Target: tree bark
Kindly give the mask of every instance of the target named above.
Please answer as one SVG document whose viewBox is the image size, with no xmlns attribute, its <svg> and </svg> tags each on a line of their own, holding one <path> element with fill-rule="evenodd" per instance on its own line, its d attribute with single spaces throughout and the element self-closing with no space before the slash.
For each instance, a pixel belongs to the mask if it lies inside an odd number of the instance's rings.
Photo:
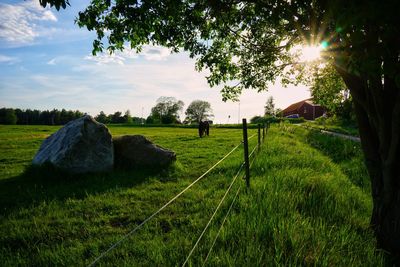
<svg viewBox="0 0 400 267">
<path fill-rule="evenodd" d="M 373 204 L 372 214 L 370 223 L 376 237 L 377 243 L 377 247 L 386 251 L 392 255 L 396 265 L 400 265 L 400 153 L 399 149 L 400 137 L 400 88 L 383 88 L 384 85 L 393 87 L 394 83 L 383 84 L 381 88 L 373 87 L 374 83 L 369 80 L 353 75 L 338 67 L 336 67 L 349 89 L 353 97 L 356 116 L 359 128 L 361 143 L 365 158 L 365 163 L 368 170 L 371 181 Z M 387 102 L 387 93 L 396 98 Z M 384 108 L 376 103 L 386 103 Z M 373 90 L 381 90 L 377 93 Z M 383 99 L 375 99 L 378 97 Z"/>
</svg>

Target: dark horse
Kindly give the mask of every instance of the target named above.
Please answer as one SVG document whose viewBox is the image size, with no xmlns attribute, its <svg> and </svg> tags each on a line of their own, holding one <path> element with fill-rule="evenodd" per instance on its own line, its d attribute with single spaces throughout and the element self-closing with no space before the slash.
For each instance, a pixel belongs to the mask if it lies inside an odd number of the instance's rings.
<svg viewBox="0 0 400 267">
<path fill-rule="evenodd" d="M 201 137 L 202 139 L 203 135 L 205 135 L 209 136 L 209 122 L 207 121 L 200 121 L 199 124 L 198 128 L 199 132 L 200 139 Z"/>
</svg>

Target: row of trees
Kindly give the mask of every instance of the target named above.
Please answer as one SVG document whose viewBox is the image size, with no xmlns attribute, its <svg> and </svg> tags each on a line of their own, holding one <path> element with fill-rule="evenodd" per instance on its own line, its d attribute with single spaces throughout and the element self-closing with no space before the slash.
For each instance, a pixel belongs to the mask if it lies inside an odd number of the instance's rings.
<svg viewBox="0 0 400 267">
<path fill-rule="evenodd" d="M 181 123 L 179 116 L 179 112 L 183 111 L 184 102 L 173 97 L 164 97 L 164 96 L 157 99 L 156 105 L 152 108 L 150 116 L 146 119 L 146 123 L 159 123 L 164 124 Z M 184 113 L 186 116 L 183 122 L 186 124 L 197 123 L 200 121 L 210 120 L 214 117 L 210 103 L 206 101 L 200 100 L 193 100 Z"/>
<path fill-rule="evenodd" d="M 63 109 L 61 110 L 54 109 L 50 111 L 48 110 L 43 111 L 26 109 L 26 110 L 7 108 L 0 108 L 0 124 L 44 125 L 63 125 L 84 115 L 84 112 L 68 110 Z M 155 106 L 151 110 L 151 114 L 147 117 L 146 122 L 148 124 L 163 124 L 182 123 L 179 118 L 179 112 L 182 111 L 184 104 L 183 102 L 173 97 L 160 97 L 157 101 Z M 209 102 L 201 100 L 194 100 L 188 107 L 185 113 L 186 117 L 183 123 L 196 123 L 202 120 L 209 120 L 213 118 L 211 106 Z M 138 117 L 132 117 L 131 112 L 128 110 L 123 113 L 119 111 L 107 115 L 103 110 L 94 118 L 99 122 L 107 124 L 112 123 L 124 123 L 143 124 L 145 119 Z"/>
<path fill-rule="evenodd" d="M 125 111 L 124 115 L 122 115 L 122 112 L 118 111 L 112 114 L 106 115 L 102 110 L 97 116 L 96 114 L 95 119 L 99 122 L 106 124 L 113 123 L 130 123 L 139 124 L 143 123 L 144 119 L 139 117 L 132 117 L 129 109 Z"/>
<path fill-rule="evenodd" d="M 0 124 L 7 124 L 38 125 L 42 124 L 45 125 L 62 125 L 70 121 L 79 118 L 85 114 L 77 110 L 75 111 L 62 109 L 62 110 L 53 109 L 52 111 L 46 110 L 45 111 L 26 109 L 27 110 L 8 108 L 0 108 Z"/>
</svg>

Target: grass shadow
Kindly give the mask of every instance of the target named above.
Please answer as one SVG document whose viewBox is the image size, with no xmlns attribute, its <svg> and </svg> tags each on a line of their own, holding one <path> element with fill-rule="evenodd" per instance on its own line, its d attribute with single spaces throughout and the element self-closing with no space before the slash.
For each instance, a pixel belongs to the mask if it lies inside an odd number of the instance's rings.
<svg viewBox="0 0 400 267">
<path fill-rule="evenodd" d="M 153 178 L 166 182 L 176 179 L 177 173 L 181 167 L 179 163 L 175 163 L 167 168 L 139 168 L 131 170 L 127 170 L 119 169 L 108 172 L 83 174 L 73 174 L 48 166 L 39 167 L 35 166 L 30 166 L 20 175 L 6 179 L 0 180 L 0 215 L 6 215 L 17 209 L 28 208 L 44 201 L 61 200 L 61 201 L 69 198 L 82 199 L 90 195 L 103 193 L 114 189 L 127 188 L 133 187 L 144 183 Z"/>
</svg>

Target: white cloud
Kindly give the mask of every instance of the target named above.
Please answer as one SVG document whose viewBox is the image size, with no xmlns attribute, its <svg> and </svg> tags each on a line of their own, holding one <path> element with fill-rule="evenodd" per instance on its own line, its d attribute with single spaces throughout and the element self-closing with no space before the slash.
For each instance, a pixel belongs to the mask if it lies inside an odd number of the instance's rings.
<svg viewBox="0 0 400 267">
<path fill-rule="evenodd" d="M 3 55 L 0 54 L 0 64 L 2 63 L 9 64 L 13 64 L 19 61 L 19 59 L 14 57 L 11 57 Z"/>
<path fill-rule="evenodd" d="M 174 54 L 162 61 L 146 61 L 139 58 L 132 62 L 125 60 L 123 65 L 100 64 L 82 64 L 72 69 L 77 73 L 86 73 L 86 81 L 96 79 L 96 83 L 87 87 L 95 88 L 96 94 L 92 95 L 92 102 L 98 101 L 99 105 L 84 110 L 95 114 L 102 110 L 108 113 L 130 109 L 133 115 L 140 116 L 142 106 L 146 117 L 148 115 L 157 98 L 161 96 L 172 96 L 183 101 L 186 109 L 192 100 L 199 99 L 210 102 L 215 116 L 214 122 L 227 123 L 230 115 L 229 123 L 235 123 L 245 117 L 249 119 L 254 116 L 263 114 L 265 102 L 271 94 L 274 98 L 277 107 L 282 108 L 296 102 L 310 97 L 306 87 L 295 87 L 283 88 L 279 82 L 271 86 L 268 92 L 259 93 L 255 90 L 245 90 L 240 98 L 241 102 L 239 112 L 239 103 L 229 101 L 223 103 L 219 88 L 210 88 L 205 79 L 206 73 L 199 73 L 194 70 L 194 59 L 189 59 L 187 54 Z M 180 118 L 184 119 L 184 113 Z"/>
<path fill-rule="evenodd" d="M 46 63 L 49 65 L 56 65 L 56 58 L 54 58 L 50 60 Z"/>
<path fill-rule="evenodd" d="M 129 109 L 134 116 L 141 116 L 143 107 L 143 115 L 148 116 L 158 97 L 163 96 L 171 96 L 183 101 L 186 108 L 193 100 L 200 99 L 210 102 L 213 109 L 215 117 L 214 121 L 221 123 L 236 123 L 244 117 L 249 119 L 254 116 L 263 114 L 264 105 L 269 95 L 273 96 L 277 107 L 284 108 L 293 103 L 310 97 L 306 87 L 295 87 L 283 88 L 278 82 L 270 88 L 268 92 L 258 93 L 254 90 L 245 90 L 240 98 L 240 112 L 238 103 L 229 102 L 225 103 L 221 101 L 221 95 L 218 88 L 210 88 L 207 83 L 205 77 L 207 73 L 199 73 L 194 70 L 194 61 L 185 53 L 171 55 L 165 60 L 157 61 L 145 60 L 145 57 L 132 53 L 129 57 L 136 59 L 130 60 L 123 58 L 105 56 L 102 60 L 114 60 L 114 64 L 108 64 L 102 63 L 94 64 L 80 57 L 60 56 L 53 58 L 56 64 L 54 70 L 61 69 L 63 74 L 48 74 L 40 72 L 30 71 L 25 75 L 17 74 L 0 78 L 0 106 L 27 108 L 49 109 L 56 108 L 77 109 L 95 115 L 102 110 L 108 114 Z M 181 114 L 181 119 L 184 119 L 184 110 Z M 69 65 L 71 67 L 70 71 L 65 71 Z M 48 57 L 49 63 L 53 59 Z"/>
<path fill-rule="evenodd" d="M 164 47 L 156 46 L 145 46 L 142 51 L 139 55 L 143 56 L 146 60 L 152 60 L 157 61 L 166 60 L 167 57 L 171 54 L 170 50 Z"/>
<path fill-rule="evenodd" d="M 10 46 L 19 46 L 33 43 L 36 38 L 47 35 L 48 31 L 43 29 L 43 26 L 40 25 L 42 21 L 50 21 L 55 22 L 57 19 L 53 12 L 40 6 L 38 0 L 31 0 L 29 1 L 24 1 L 17 4 L 6 4 L 0 3 L 0 41 L 1 41 Z"/>
<path fill-rule="evenodd" d="M 149 61 L 162 61 L 166 60 L 171 53 L 170 50 L 164 47 L 147 45 L 143 47 L 142 52 L 138 53 L 134 50 L 133 50 L 126 46 L 123 51 L 117 51 L 112 54 L 105 52 L 95 56 L 90 55 L 83 58 L 87 60 L 93 61 L 100 65 L 107 64 L 113 64 L 124 65 L 129 59 L 133 59 L 141 57 Z"/>
<path fill-rule="evenodd" d="M 121 52 L 116 52 L 118 53 L 111 54 L 107 54 L 105 53 L 94 56 L 90 55 L 91 56 L 86 56 L 84 59 L 96 62 L 98 65 L 113 64 L 124 65 L 124 63 L 126 59 L 127 58 L 122 55 L 121 56 Z"/>
</svg>

